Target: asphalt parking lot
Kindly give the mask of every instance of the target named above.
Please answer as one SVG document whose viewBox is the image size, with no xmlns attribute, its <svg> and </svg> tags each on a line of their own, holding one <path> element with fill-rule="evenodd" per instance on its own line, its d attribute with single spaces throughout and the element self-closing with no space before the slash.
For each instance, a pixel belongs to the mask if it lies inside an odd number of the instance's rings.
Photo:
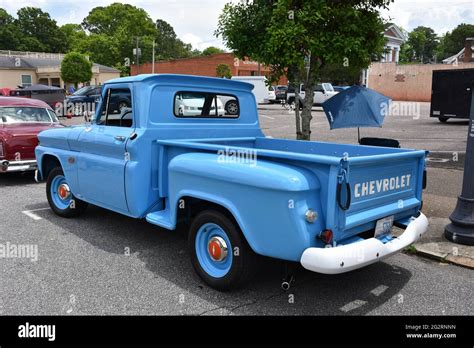
<svg viewBox="0 0 474 348">
<path fill-rule="evenodd" d="M 172 232 L 95 207 L 89 207 L 85 215 L 75 219 L 60 219 L 49 210 L 45 194 L 45 184 L 36 184 L 31 174 L 0 175 L 0 243 L 37 245 L 37 261 L 26 258 L 0 258 L 0 314 L 7 315 L 121 315 L 179 315 L 183 314 L 212 315 L 270 314 L 275 315 L 371 314 L 376 315 L 435 315 L 474 314 L 474 279 L 472 270 L 451 265 L 443 264 L 407 254 L 398 254 L 384 261 L 354 272 L 335 276 L 320 275 L 298 268 L 294 286 L 287 292 L 281 291 L 282 263 L 272 260 L 263 260 L 258 277 L 244 289 L 228 293 L 220 293 L 207 287 L 193 271 L 186 248 L 186 225 Z M 428 104 L 422 104 L 420 118 L 404 116 L 387 118 L 383 129 L 363 129 L 361 135 L 395 138 L 405 147 L 430 150 L 436 160 L 429 163 L 428 173 L 429 185 L 425 193 L 425 213 L 430 217 L 446 218 L 453 210 L 462 183 L 462 157 L 466 142 L 467 122 L 454 121 L 444 125 L 427 117 Z M 294 116 L 279 105 L 260 106 L 260 121 L 266 135 L 281 138 L 294 138 Z M 330 131 L 325 117 L 319 108 L 315 108 L 312 126 L 314 140 L 357 143 L 357 130 Z M 79 123 L 79 118 L 65 123 Z"/>
</svg>

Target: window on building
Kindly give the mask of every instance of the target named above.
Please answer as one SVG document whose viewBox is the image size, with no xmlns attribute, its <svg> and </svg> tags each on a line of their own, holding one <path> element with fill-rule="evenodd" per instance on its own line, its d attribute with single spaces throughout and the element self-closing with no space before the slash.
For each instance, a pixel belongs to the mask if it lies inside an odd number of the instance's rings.
<svg viewBox="0 0 474 348">
<path fill-rule="evenodd" d="M 28 87 L 32 85 L 32 79 L 31 75 L 21 75 L 21 85 L 24 87 Z"/>
</svg>

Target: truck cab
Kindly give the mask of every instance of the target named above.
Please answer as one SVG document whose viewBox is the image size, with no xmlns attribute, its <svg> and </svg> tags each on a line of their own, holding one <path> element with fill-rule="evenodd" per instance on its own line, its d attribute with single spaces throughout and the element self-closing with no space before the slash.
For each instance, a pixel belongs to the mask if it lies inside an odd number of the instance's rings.
<svg viewBox="0 0 474 348">
<path fill-rule="evenodd" d="M 249 281 L 257 267 L 259 255 L 300 263 L 309 270 L 330 274 L 341 273 L 365 266 L 389 256 L 415 241 L 427 228 L 427 218 L 420 212 L 426 151 L 324 143 L 266 138 L 260 128 L 253 85 L 239 81 L 182 75 L 140 75 L 108 81 L 104 86 L 97 110 L 91 124 L 45 131 L 39 134 L 40 143 L 36 150 L 40 180 L 46 181 L 46 196 L 52 210 L 60 216 L 70 218 L 83 214 L 90 203 L 136 219 L 145 219 L 150 223 L 171 231 L 181 222 L 189 222 L 188 246 L 194 269 L 207 284 L 219 290 L 230 290 Z M 131 104 L 121 109 L 113 106 L 117 95 L 126 95 Z M 179 112 L 184 95 L 193 97 L 186 112 Z M 231 113 L 223 108 L 224 100 L 233 100 L 237 107 Z M 405 232 L 397 238 L 392 233 L 393 224 L 405 228 Z"/>
</svg>

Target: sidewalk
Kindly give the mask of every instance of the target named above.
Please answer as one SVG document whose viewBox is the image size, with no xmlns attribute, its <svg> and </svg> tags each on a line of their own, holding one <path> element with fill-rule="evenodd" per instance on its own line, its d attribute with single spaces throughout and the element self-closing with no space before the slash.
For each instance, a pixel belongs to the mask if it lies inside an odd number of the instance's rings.
<svg viewBox="0 0 474 348">
<path fill-rule="evenodd" d="M 415 253 L 420 256 L 426 257 L 440 261 L 454 264 L 472 269 L 474 269 L 474 246 L 469 246 L 453 243 L 444 238 L 444 228 L 451 221 L 447 218 L 431 217 L 433 218 L 429 218 L 429 227 L 427 232 L 421 237 L 419 241 L 412 246 L 407 248 L 406 252 L 411 253 Z"/>
</svg>

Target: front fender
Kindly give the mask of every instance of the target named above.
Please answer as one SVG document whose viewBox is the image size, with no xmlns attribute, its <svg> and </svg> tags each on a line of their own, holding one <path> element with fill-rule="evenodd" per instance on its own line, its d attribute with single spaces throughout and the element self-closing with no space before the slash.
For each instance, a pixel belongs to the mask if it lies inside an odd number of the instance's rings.
<svg viewBox="0 0 474 348">
<path fill-rule="evenodd" d="M 217 154 L 207 153 L 187 153 L 174 157 L 169 164 L 169 193 L 171 216 L 176 219 L 178 202 L 181 197 L 187 196 L 209 201 L 223 206 L 232 213 L 252 249 L 258 254 L 298 262 L 303 251 L 310 246 L 315 246 L 317 234 L 321 231 L 322 211 L 319 200 L 319 182 L 315 175 L 304 169 L 295 166 L 263 160 L 247 163 L 221 161 Z M 305 221 L 305 212 L 310 208 L 317 211 L 320 217 L 316 223 L 311 224 Z"/>
</svg>

